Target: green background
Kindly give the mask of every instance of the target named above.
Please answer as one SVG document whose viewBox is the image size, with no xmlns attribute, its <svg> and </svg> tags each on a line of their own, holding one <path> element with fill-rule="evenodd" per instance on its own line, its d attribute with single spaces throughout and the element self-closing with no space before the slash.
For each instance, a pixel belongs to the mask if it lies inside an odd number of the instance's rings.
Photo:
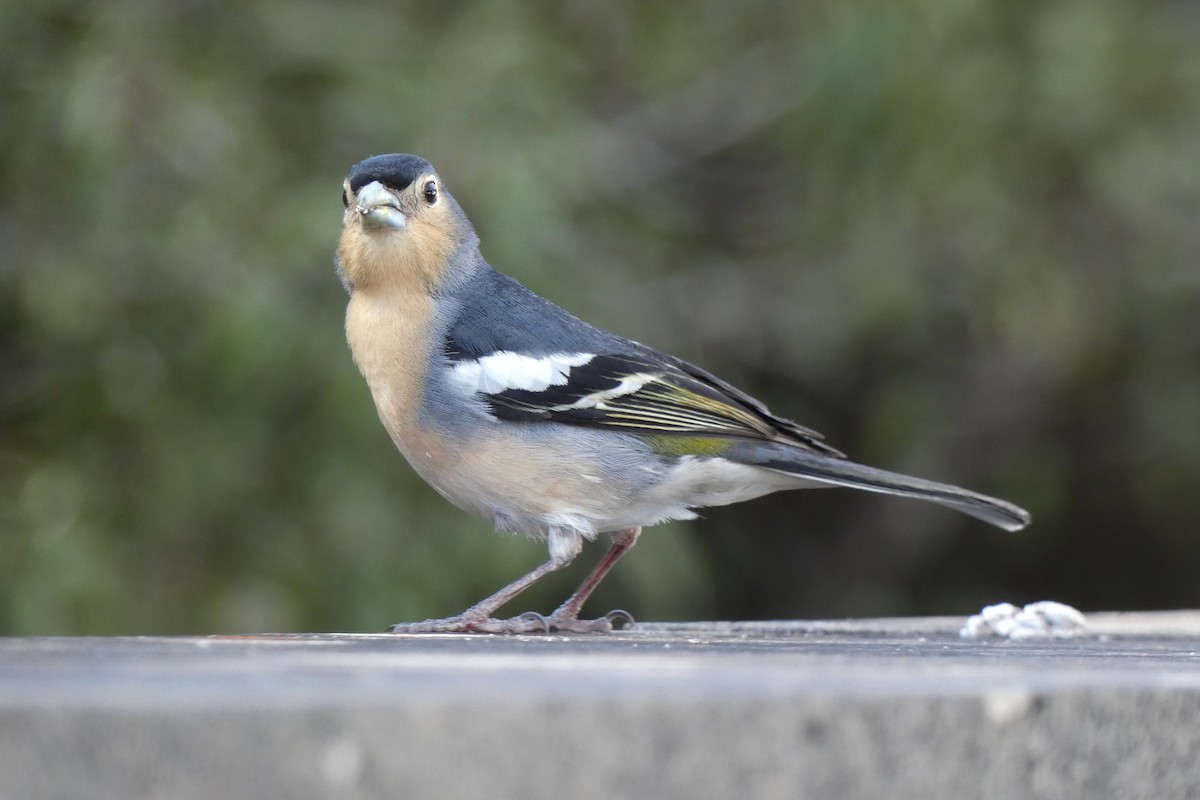
<svg viewBox="0 0 1200 800">
<path fill-rule="evenodd" d="M 1093 610 L 1200 606 L 1200 12 L 1193 3 L 946 1 L 903 3 L 501 3 L 44 1 L 0 4 L 0 634 L 377 630 L 394 621 L 452 614 L 544 559 L 543 545 L 490 532 L 424 487 L 390 445 L 340 330 L 345 297 L 331 269 L 346 169 L 369 154 L 410 151 L 431 159 L 476 225 L 491 263 L 586 319 L 694 361 L 739 384 L 861 461 L 969 486 L 1028 506 L 1035 525 L 1014 536 L 933 506 L 838 490 L 782 494 L 648 531 L 589 608 L 625 607 L 643 620 L 971 613 L 987 602 L 1055 599 Z M 591 547 L 568 574 L 554 576 L 511 610 L 551 610 L 600 552 Z"/>
</svg>

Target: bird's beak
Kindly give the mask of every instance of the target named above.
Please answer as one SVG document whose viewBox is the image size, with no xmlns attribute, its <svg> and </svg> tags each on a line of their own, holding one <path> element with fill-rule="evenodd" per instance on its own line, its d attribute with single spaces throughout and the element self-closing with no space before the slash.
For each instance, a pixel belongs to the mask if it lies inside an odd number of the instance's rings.
<svg viewBox="0 0 1200 800">
<path fill-rule="evenodd" d="M 363 222 L 366 227 L 400 229 L 405 228 L 406 218 L 400 207 L 398 199 L 378 181 L 374 181 L 360 188 L 356 196 L 356 208 L 363 218 Z"/>
</svg>

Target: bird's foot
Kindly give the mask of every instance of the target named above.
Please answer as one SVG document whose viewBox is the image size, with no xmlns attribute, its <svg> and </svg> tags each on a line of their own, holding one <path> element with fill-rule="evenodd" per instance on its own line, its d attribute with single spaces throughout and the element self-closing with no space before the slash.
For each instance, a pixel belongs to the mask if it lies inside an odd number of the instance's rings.
<svg viewBox="0 0 1200 800">
<path fill-rule="evenodd" d="M 614 610 L 597 619 L 583 620 L 574 615 L 558 611 L 547 617 L 529 611 L 518 619 L 531 618 L 540 623 L 543 633 L 608 633 L 618 628 L 627 628 L 633 625 L 635 621 L 631 614 L 623 610 Z"/>
<path fill-rule="evenodd" d="M 536 634 L 563 633 L 609 633 L 616 627 L 626 628 L 635 623 L 632 615 L 622 610 L 614 610 L 600 618 L 591 620 L 582 620 L 570 615 L 557 613 L 546 616 L 531 611 L 513 618 L 501 619 L 464 614 L 442 619 L 434 619 L 411 623 L 399 623 L 389 627 L 387 632 L 397 634 L 453 633 Z"/>
<path fill-rule="evenodd" d="M 520 617 L 509 619 L 498 619 L 480 615 L 466 613 L 441 619 L 431 619 L 420 622 L 398 623 L 390 626 L 386 632 L 396 634 L 459 633 L 508 633 L 543 632 L 543 624 L 533 621 Z"/>
</svg>

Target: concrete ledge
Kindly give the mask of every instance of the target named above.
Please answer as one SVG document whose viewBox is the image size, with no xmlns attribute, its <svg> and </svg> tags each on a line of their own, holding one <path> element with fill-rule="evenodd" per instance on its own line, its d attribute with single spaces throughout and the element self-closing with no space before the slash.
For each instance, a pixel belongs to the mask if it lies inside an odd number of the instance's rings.
<svg viewBox="0 0 1200 800">
<path fill-rule="evenodd" d="M 237 637 L 0 639 L 0 798 L 259 797 L 731 797 L 1200 797 L 1200 612 L 1176 613 L 1089 615 L 1089 636 L 1071 640 L 963 641 L 956 635 L 963 618 L 638 626 L 612 636 L 537 637 L 337 635 Z"/>
</svg>

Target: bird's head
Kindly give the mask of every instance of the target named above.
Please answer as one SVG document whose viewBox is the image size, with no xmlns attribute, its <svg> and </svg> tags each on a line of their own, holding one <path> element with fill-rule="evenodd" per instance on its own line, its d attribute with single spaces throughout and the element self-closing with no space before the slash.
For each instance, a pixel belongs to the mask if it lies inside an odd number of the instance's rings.
<svg viewBox="0 0 1200 800">
<path fill-rule="evenodd" d="M 399 284 L 429 288 L 438 285 L 456 263 L 455 254 L 464 243 L 475 243 L 474 232 L 461 210 L 447 191 L 441 179 L 428 161 L 413 155 L 393 154 L 373 157 L 359 163 L 352 168 L 343 185 L 344 218 L 337 251 L 338 272 L 349 290 Z"/>
</svg>

